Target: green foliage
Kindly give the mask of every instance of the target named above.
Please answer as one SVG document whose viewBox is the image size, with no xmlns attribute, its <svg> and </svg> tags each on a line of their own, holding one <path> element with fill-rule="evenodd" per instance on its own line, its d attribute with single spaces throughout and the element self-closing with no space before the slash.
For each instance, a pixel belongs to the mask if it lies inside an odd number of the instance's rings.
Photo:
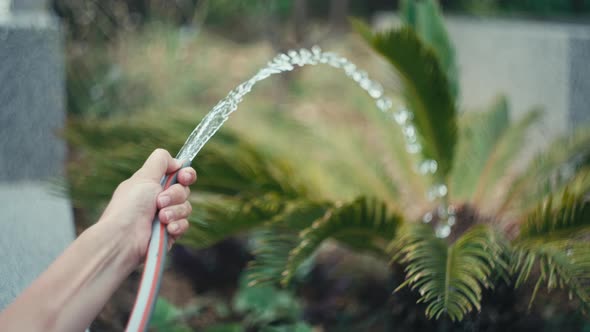
<svg viewBox="0 0 590 332">
<path fill-rule="evenodd" d="M 400 2 L 400 15 L 405 24 L 410 27 L 415 31 L 425 44 L 433 48 L 436 54 L 442 68 L 446 75 L 453 98 L 457 100 L 459 93 L 459 84 L 458 69 L 455 57 L 455 51 L 448 35 L 438 1 L 434 0 L 417 1 L 413 0 L 404 0 Z"/>
<path fill-rule="evenodd" d="M 395 236 L 397 230 L 403 218 L 396 214 L 389 213 L 386 204 L 377 200 L 361 197 L 351 202 L 338 206 L 328 211 L 322 218 L 315 221 L 308 227 L 302 230 L 299 236 L 298 245 L 290 252 L 285 270 L 282 273 L 284 285 L 288 284 L 298 267 L 311 255 L 317 250 L 323 241 L 329 238 L 334 238 L 353 247 L 358 250 L 364 249 L 379 252 L 384 243 L 390 242 Z"/>
<path fill-rule="evenodd" d="M 249 265 L 234 306 L 252 328 L 262 331 L 307 331 L 309 327 L 297 321 L 301 308 L 291 293 L 274 287 L 300 278 L 325 239 L 333 239 L 353 250 L 370 251 L 385 263 L 393 257 L 405 267 L 406 281 L 397 288 L 408 286 L 418 291 L 431 319 L 447 315 L 453 320 L 462 320 L 470 310 L 480 310 L 483 289 L 492 287 L 498 276 L 504 276 L 507 269 L 504 257 L 511 255 L 511 270 L 520 285 L 538 275 L 535 294 L 543 282 L 550 288 L 566 288 L 586 307 L 588 302 L 588 277 L 590 268 L 587 237 L 587 194 L 590 182 L 581 175 L 590 169 L 590 132 L 582 131 L 557 143 L 514 178 L 509 171 L 521 154 L 528 130 L 541 115 L 537 109 L 511 124 L 508 101 L 500 98 L 486 113 L 456 115 L 456 69 L 454 55 L 435 1 L 406 2 L 405 28 L 374 34 L 359 22 L 355 25 L 371 46 L 388 59 L 402 78 L 406 103 L 414 114 L 414 120 L 423 148 L 423 157 L 437 160 L 439 180 L 450 184 L 450 196 L 443 201 L 460 208 L 466 201 L 477 215 L 460 221 L 459 214 L 450 239 L 437 238 L 431 224 L 416 223 L 427 211 L 439 211 L 439 202 L 425 202 L 424 191 L 429 180 L 414 171 L 416 159 L 405 151 L 401 133 L 380 113 L 357 116 L 344 112 L 343 104 L 321 106 L 334 114 L 312 120 L 313 126 L 296 118 L 305 118 L 309 113 L 266 111 L 255 103 L 256 110 L 240 120 L 241 113 L 208 143 L 194 163 L 200 178 L 190 199 L 194 206 L 190 229 L 181 242 L 196 248 L 208 246 L 228 236 L 249 232 L 255 260 Z M 108 200 L 115 187 L 141 165 L 149 153 L 158 146 L 177 152 L 196 120 L 195 113 L 147 112 L 99 120 L 95 115 L 69 123 L 64 135 L 75 151 L 68 166 L 68 175 L 75 206 L 95 210 Z M 167 78 L 151 77 L 159 97 L 147 100 L 155 110 L 174 108 L 179 95 L 184 109 L 195 102 L 187 91 L 194 89 L 183 63 Z M 157 328 L 162 329 L 181 319 L 185 311 L 167 307 L 165 302 L 158 310 Z M 334 90 L 318 89 L 326 84 L 323 74 L 320 81 L 296 98 L 303 98 L 309 93 L 346 95 L 339 84 Z M 497 215 L 488 215 L 482 213 L 498 188 L 503 195 Z M 212 327 L 212 331 L 243 331 L 247 328 L 232 323 Z M 555 199 L 555 193 L 579 181 L 578 190 Z M 176 76 L 183 76 L 183 92 L 167 91 L 167 87 L 178 81 Z M 368 100 L 351 101 L 355 108 L 368 109 Z M 361 122 L 361 129 L 349 127 L 350 121 Z M 170 50 L 156 48 L 168 59 Z M 214 80 L 216 75 L 202 73 L 206 80 Z M 123 80 L 118 83 L 131 86 L 134 82 Z"/>
<path fill-rule="evenodd" d="M 472 200 L 477 204 L 484 204 L 485 199 L 489 199 L 490 194 L 504 177 L 511 164 L 517 159 L 524 148 L 527 136 L 531 127 L 536 124 L 541 117 L 541 111 L 538 109 L 533 109 L 527 113 L 517 122 L 504 130 L 501 137 L 500 136 L 484 167 L 473 192 Z"/>
<path fill-rule="evenodd" d="M 396 289 L 409 285 L 413 289 L 418 289 L 421 296 L 419 302 L 427 303 L 426 314 L 429 318 L 438 318 L 445 312 L 453 321 L 462 320 L 465 314 L 475 309 L 480 310 L 480 305 L 483 288 L 492 287 L 494 273 L 506 268 L 505 264 L 501 259 L 501 253 L 503 249 L 494 231 L 485 226 L 476 226 L 467 231 L 455 242 L 449 245 L 445 239 L 437 238 L 429 225 L 421 224 L 413 224 L 405 227 L 400 236 L 396 247 L 399 251 L 396 258 L 406 266 L 406 281 Z"/>
<path fill-rule="evenodd" d="M 553 194 L 528 214 L 515 245 L 513 271 L 518 276 L 516 284 L 518 286 L 528 280 L 535 266 L 538 266 L 539 273 L 531 300 L 531 305 L 541 284 L 546 283 L 548 290 L 555 288 L 568 289 L 570 299 L 574 296 L 578 299 L 583 310 L 587 312 L 590 307 L 590 274 L 588 270 L 590 266 L 590 244 L 587 239 L 590 234 L 590 202 L 585 195 L 589 184 L 581 187 L 567 188 L 560 194 Z M 585 187 L 586 190 L 579 190 Z"/>
<path fill-rule="evenodd" d="M 548 195 L 561 190 L 566 186 L 574 181 L 577 175 L 581 174 L 590 169 L 590 131 L 585 128 L 581 128 L 574 133 L 555 140 L 547 150 L 537 155 L 528 165 L 526 169 L 513 179 L 502 200 L 499 209 L 499 215 L 514 209 L 519 213 L 525 213 L 535 206 Z"/>
<path fill-rule="evenodd" d="M 481 197 L 492 191 L 498 183 L 506 174 L 506 170 L 521 151 L 527 132 L 540 116 L 540 112 L 536 110 L 529 111 L 517 124 L 510 124 L 510 112 L 507 100 L 501 97 L 486 112 L 466 114 L 460 120 L 460 136 L 454 168 L 450 180 L 450 191 L 454 199 L 461 201 L 475 201 L 483 204 Z"/>
<path fill-rule="evenodd" d="M 438 174 L 444 179 L 451 170 L 454 154 L 454 149 L 457 139 L 456 108 L 454 99 L 449 86 L 449 81 L 440 64 L 435 52 L 421 41 L 413 29 L 406 27 L 381 33 L 371 33 L 368 27 L 358 21 L 353 21 L 355 27 L 372 47 L 376 51 L 385 57 L 394 67 L 400 75 L 403 83 L 405 101 L 414 116 L 413 122 L 417 129 L 422 147 L 422 152 L 425 158 L 437 160 L 438 166 Z"/>
<path fill-rule="evenodd" d="M 324 215 L 330 206 L 324 203 L 298 203 L 286 208 L 284 212 L 273 217 L 266 228 L 259 231 L 254 234 L 254 248 L 253 253 L 256 257 L 248 266 L 246 277 L 248 281 L 248 285 L 255 285 L 263 283 L 277 284 L 280 280 L 290 253 L 298 244 L 299 240 L 297 235 L 298 230 L 306 227 Z"/>
<path fill-rule="evenodd" d="M 243 280 L 240 288 L 233 301 L 233 309 L 238 313 L 244 316 L 244 325 L 248 327 L 254 328 L 258 331 L 287 331 L 306 332 L 311 331 L 311 327 L 301 321 L 302 312 L 300 304 L 294 294 L 286 290 L 282 290 L 272 285 L 258 285 L 254 287 L 248 287 Z"/>
<path fill-rule="evenodd" d="M 158 331 L 181 332 L 188 332 L 193 331 L 183 321 L 184 312 L 163 298 L 159 297 L 157 300 L 149 325 L 150 330 Z"/>
</svg>

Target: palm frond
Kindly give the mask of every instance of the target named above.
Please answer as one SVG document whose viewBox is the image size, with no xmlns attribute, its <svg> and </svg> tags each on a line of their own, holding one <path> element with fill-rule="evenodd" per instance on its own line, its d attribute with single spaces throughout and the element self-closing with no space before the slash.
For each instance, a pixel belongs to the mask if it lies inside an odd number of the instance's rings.
<svg viewBox="0 0 590 332">
<path fill-rule="evenodd" d="M 199 198 L 191 200 L 194 206 L 193 213 L 189 219 L 191 226 L 180 241 L 185 244 L 189 244 L 196 247 L 205 247 L 213 244 L 229 236 L 235 235 L 258 227 L 269 221 L 276 215 L 281 213 L 286 208 L 288 201 L 283 197 L 275 193 L 268 193 L 268 194 L 243 200 L 238 198 L 218 197 L 203 197 L 204 201 L 199 201 Z"/>
<path fill-rule="evenodd" d="M 268 227 L 254 234 L 254 248 L 253 252 L 255 259 L 249 263 L 245 273 L 248 286 L 252 286 L 269 283 L 279 283 L 289 256 L 289 252 L 297 246 L 298 238 L 296 233 L 287 231 L 276 227 Z"/>
<path fill-rule="evenodd" d="M 464 201 L 470 199 L 474 193 L 478 182 L 486 165 L 490 160 L 498 146 L 500 140 L 502 136 L 508 128 L 509 124 L 509 111 L 506 98 L 502 97 L 495 101 L 488 111 L 465 114 L 459 123 L 460 127 L 459 141 L 457 149 L 457 156 L 450 180 L 450 191 L 454 199 Z"/>
<path fill-rule="evenodd" d="M 296 202 L 286 207 L 283 213 L 275 214 L 262 230 L 256 232 L 254 236 L 253 253 L 256 257 L 248 266 L 246 272 L 246 276 L 249 285 L 255 285 L 267 283 L 278 283 L 286 266 L 290 252 L 299 244 L 298 231 L 307 227 L 316 220 L 324 215 L 331 205 L 327 203 L 306 202 Z"/>
<path fill-rule="evenodd" d="M 333 238 L 358 249 L 378 251 L 394 238 L 397 230 L 402 221 L 402 217 L 394 213 L 389 212 L 386 204 L 373 199 L 368 199 L 363 196 L 349 203 L 331 209 L 321 218 L 313 222 L 311 226 L 306 228 L 299 233 L 300 242 L 290 253 L 286 268 L 282 275 L 282 285 L 288 284 L 298 267 L 317 250 L 323 241 L 329 238 Z"/>
<path fill-rule="evenodd" d="M 517 277 L 516 286 L 520 286 L 529 279 L 535 266 L 538 266 L 539 273 L 530 302 L 531 305 L 540 286 L 546 282 L 548 291 L 554 288 L 567 289 L 571 297 L 575 296 L 580 302 L 582 309 L 586 311 L 590 308 L 590 244 L 587 239 L 590 235 L 590 202 L 587 196 L 588 184 L 579 188 L 567 188 L 560 193 L 549 196 L 544 202 L 531 211 L 522 225 L 519 236 L 514 244 L 513 263 L 513 272 Z"/>
<path fill-rule="evenodd" d="M 190 122 L 183 116 L 171 116 L 165 125 L 152 119 L 147 115 L 142 117 L 122 118 L 98 121 L 70 122 L 64 134 L 69 143 L 77 149 L 78 157 L 68 165 L 70 188 L 76 206 L 90 207 L 99 205 L 110 197 L 114 188 L 141 166 L 147 156 L 157 147 L 163 147 L 174 153 L 183 144 L 186 133 L 190 132 Z M 197 189 L 201 192 L 232 196 L 251 197 L 268 193 L 277 193 L 286 198 L 295 198 L 300 196 L 313 197 L 312 193 L 293 176 L 294 170 L 287 161 L 268 154 L 260 147 L 254 145 L 230 130 L 223 130 L 202 150 L 194 164 L 200 177 Z"/>
<path fill-rule="evenodd" d="M 411 0 L 404 0 L 400 2 L 400 9 L 401 17 L 405 24 L 413 28 L 426 44 L 434 49 L 440 61 L 441 66 L 445 72 L 448 79 L 452 95 L 456 100 L 459 94 L 458 69 L 455 57 L 455 51 L 447 32 L 444 22 L 443 16 L 438 3 L 436 0 L 417 1 Z"/>
<path fill-rule="evenodd" d="M 488 227 L 481 225 L 473 227 L 461 236 L 457 241 L 450 245 L 443 239 L 437 238 L 431 226 L 424 224 L 410 224 L 402 231 L 396 248 L 400 251 L 393 257 L 406 265 L 406 281 L 399 286 L 396 291 L 408 285 L 413 289 L 418 289 L 421 296 L 419 302 L 427 303 L 426 314 L 429 318 L 439 318 L 443 314 L 447 314 L 453 321 L 462 319 L 465 314 L 475 309 L 480 310 L 480 304 L 482 296 L 482 289 L 492 287 L 492 277 L 494 272 L 500 272 L 506 268 L 505 262 L 500 258 L 503 249 L 496 233 Z"/>
<path fill-rule="evenodd" d="M 403 82 L 406 103 L 414 115 L 414 123 L 417 129 L 422 147 L 422 152 L 425 158 L 437 160 L 438 166 L 438 175 L 443 178 L 448 174 L 452 166 L 455 144 L 457 140 L 456 105 L 446 76 L 433 49 L 423 43 L 412 29 L 407 27 L 386 32 L 372 34 L 367 26 L 358 21 L 352 21 L 355 27 L 371 46 L 375 50 L 382 55 L 395 67 Z"/>
<path fill-rule="evenodd" d="M 475 188 L 476 188 L 472 197 L 472 201 L 476 204 L 482 205 L 489 197 L 499 183 L 508 173 L 511 163 L 515 162 L 524 145 L 528 131 L 541 117 L 542 113 L 541 109 L 532 109 L 521 119 L 515 124 L 508 127 L 503 133 L 497 142 L 484 167 Z"/>
<path fill-rule="evenodd" d="M 584 169 L 590 169 L 590 130 L 580 129 L 572 134 L 556 140 L 551 145 L 548 150 L 537 155 L 525 170 L 512 180 L 510 187 L 499 206 L 498 213 L 502 214 L 512 209 L 517 214 L 526 213 L 543 201 L 547 195 L 564 189 L 567 185 L 571 184 Z"/>
<path fill-rule="evenodd" d="M 581 178 L 575 187 L 568 187 L 560 193 L 551 194 L 547 199 L 528 214 L 520 228 L 519 238 L 522 239 L 532 238 L 540 236 L 554 236 L 558 234 L 561 236 L 568 236 L 579 232 L 583 228 L 587 228 L 590 232 L 590 201 L 585 196 L 588 189 L 587 185 L 588 179 Z"/>
</svg>

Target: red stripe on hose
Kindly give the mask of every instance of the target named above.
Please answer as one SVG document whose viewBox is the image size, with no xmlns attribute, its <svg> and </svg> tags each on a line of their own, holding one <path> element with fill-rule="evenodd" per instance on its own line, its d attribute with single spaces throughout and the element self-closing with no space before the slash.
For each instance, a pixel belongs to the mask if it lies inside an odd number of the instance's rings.
<svg viewBox="0 0 590 332">
<path fill-rule="evenodd" d="M 158 282 L 156 276 L 160 275 L 161 263 L 162 257 L 164 254 L 163 246 L 164 244 L 164 238 L 166 235 L 165 225 L 160 224 L 160 240 L 158 250 L 158 255 L 156 263 L 156 268 L 154 272 L 154 276 L 147 302 L 146 310 L 144 310 L 142 318 L 140 325 L 139 331 L 144 331 L 149 318 L 149 311 L 147 308 L 151 308 L 156 294 L 156 286 Z M 167 182 L 168 186 L 170 181 L 170 176 Z"/>
</svg>

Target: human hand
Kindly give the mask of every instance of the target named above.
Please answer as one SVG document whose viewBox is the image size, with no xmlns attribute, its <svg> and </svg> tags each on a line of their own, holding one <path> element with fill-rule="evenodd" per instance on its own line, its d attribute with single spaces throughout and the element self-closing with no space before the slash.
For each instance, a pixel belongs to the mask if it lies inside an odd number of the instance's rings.
<svg viewBox="0 0 590 332">
<path fill-rule="evenodd" d="M 151 234 L 151 225 L 156 212 L 159 208 L 158 216 L 161 222 L 165 224 L 170 236 L 170 247 L 189 227 L 187 218 L 193 209 L 188 201 L 190 190 L 188 186 L 195 182 L 197 176 L 195 170 L 191 167 L 187 167 L 180 170 L 177 176 L 178 183 L 163 191 L 160 181 L 165 174 L 173 173 L 181 167 L 182 162 L 175 159 L 165 150 L 157 148 L 148 158 L 142 167 L 130 178 L 122 182 L 116 189 L 110 202 L 102 215 L 100 222 L 109 224 L 111 231 L 120 232 L 126 236 L 124 242 L 125 250 L 134 265 L 140 264 L 146 254 Z"/>
</svg>

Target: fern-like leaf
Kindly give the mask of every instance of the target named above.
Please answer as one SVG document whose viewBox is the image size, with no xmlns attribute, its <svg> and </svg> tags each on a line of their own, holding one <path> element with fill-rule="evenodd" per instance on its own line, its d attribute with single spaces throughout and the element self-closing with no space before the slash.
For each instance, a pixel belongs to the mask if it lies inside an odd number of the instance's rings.
<svg viewBox="0 0 590 332">
<path fill-rule="evenodd" d="M 377 251 L 394 238 L 397 230 L 402 221 L 402 217 L 394 213 L 390 213 L 385 203 L 362 197 L 348 203 L 330 210 L 321 218 L 317 220 L 309 227 L 303 230 L 299 235 L 300 239 L 298 246 L 291 251 L 282 280 L 283 285 L 287 285 L 300 265 L 317 250 L 323 241 L 329 238 L 333 238 L 358 249 Z"/>
<path fill-rule="evenodd" d="M 586 169 L 590 169 L 590 130 L 581 129 L 570 135 L 558 139 L 552 143 L 548 150 L 537 155 L 526 169 L 511 181 L 511 185 L 499 206 L 498 213 L 501 214 L 513 209 L 517 214 L 526 213 L 539 204 L 551 193 L 559 192 L 572 183 Z"/>
<path fill-rule="evenodd" d="M 181 243 L 188 244 L 197 247 L 205 247 L 211 245 L 224 238 L 261 226 L 286 209 L 288 202 L 285 198 L 275 193 L 270 193 L 245 200 L 227 198 L 205 197 L 205 201 L 200 201 L 196 199 L 193 202 L 194 206 L 193 213 L 189 219 L 191 226 L 181 240 Z"/>
<path fill-rule="evenodd" d="M 406 281 L 399 286 L 396 291 L 408 285 L 413 289 L 417 289 L 422 297 L 418 301 L 427 303 L 426 314 L 429 318 L 439 318 L 445 312 L 453 321 L 462 319 L 466 314 L 474 309 L 480 310 L 480 304 L 482 296 L 482 289 L 492 287 L 491 277 L 494 271 L 506 269 L 505 263 L 501 259 L 502 247 L 494 231 L 483 225 L 475 226 L 465 233 L 453 244 L 449 245 L 445 239 L 437 238 L 431 226 L 424 224 L 410 224 L 402 231 L 396 248 L 400 251 L 394 257 L 401 263 L 406 265 Z"/>
<path fill-rule="evenodd" d="M 406 103 L 414 115 L 414 123 L 417 129 L 422 145 L 422 152 L 425 158 L 437 160 L 438 166 L 438 175 L 444 178 L 450 172 L 454 155 L 454 149 L 457 138 L 456 107 L 447 76 L 441 67 L 437 56 L 433 49 L 422 42 L 413 29 L 406 27 L 382 33 L 371 33 L 369 27 L 358 21 L 352 21 L 355 27 L 371 46 L 375 50 L 386 58 L 394 67 L 400 75 L 403 83 Z"/>
<path fill-rule="evenodd" d="M 530 303 L 532 304 L 537 291 L 542 284 L 546 283 L 549 290 L 555 288 L 567 289 L 571 297 L 575 296 L 580 302 L 582 308 L 587 312 L 590 307 L 590 244 L 587 239 L 590 234 L 590 202 L 586 196 L 587 186 L 585 191 L 578 188 L 566 188 L 562 193 L 552 195 L 530 213 L 521 227 L 521 231 L 514 245 L 514 257 L 513 271 L 517 276 L 516 286 L 520 285 L 529 279 L 535 266 L 538 266 L 539 274 Z"/>
<path fill-rule="evenodd" d="M 254 236 L 254 247 L 253 252 L 255 259 L 249 263 L 246 273 L 246 278 L 250 286 L 267 283 L 278 283 L 287 263 L 290 251 L 299 244 L 298 231 L 307 227 L 316 220 L 324 215 L 330 205 L 326 203 L 302 202 L 296 202 L 288 206 L 283 213 L 275 214 L 262 230 L 256 232 Z"/>
<path fill-rule="evenodd" d="M 455 58 L 455 51 L 446 30 L 442 13 L 437 0 L 416 1 L 412 0 L 404 0 L 400 2 L 400 10 L 401 16 L 405 24 L 413 28 L 422 39 L 426 43 L 434 49 L 446 74 L 453 97 L 457 99 L 459 92 L 458 69 Z"/>
<path fill-rule="evenodd" d="M 475 112 L 462 115 L 460 123 L 460 137 L 457 149 L 457 155 L 450 180 L 450 191 L 455 199 L 463 201 L 470 200 L 475 190 L 486 164 L 494 154 L 494 150 L 498 147 L 498 142 L 509 126 L 509 111 L 506 98 L 498 98 L 487 112 Z"/>
</svg>

